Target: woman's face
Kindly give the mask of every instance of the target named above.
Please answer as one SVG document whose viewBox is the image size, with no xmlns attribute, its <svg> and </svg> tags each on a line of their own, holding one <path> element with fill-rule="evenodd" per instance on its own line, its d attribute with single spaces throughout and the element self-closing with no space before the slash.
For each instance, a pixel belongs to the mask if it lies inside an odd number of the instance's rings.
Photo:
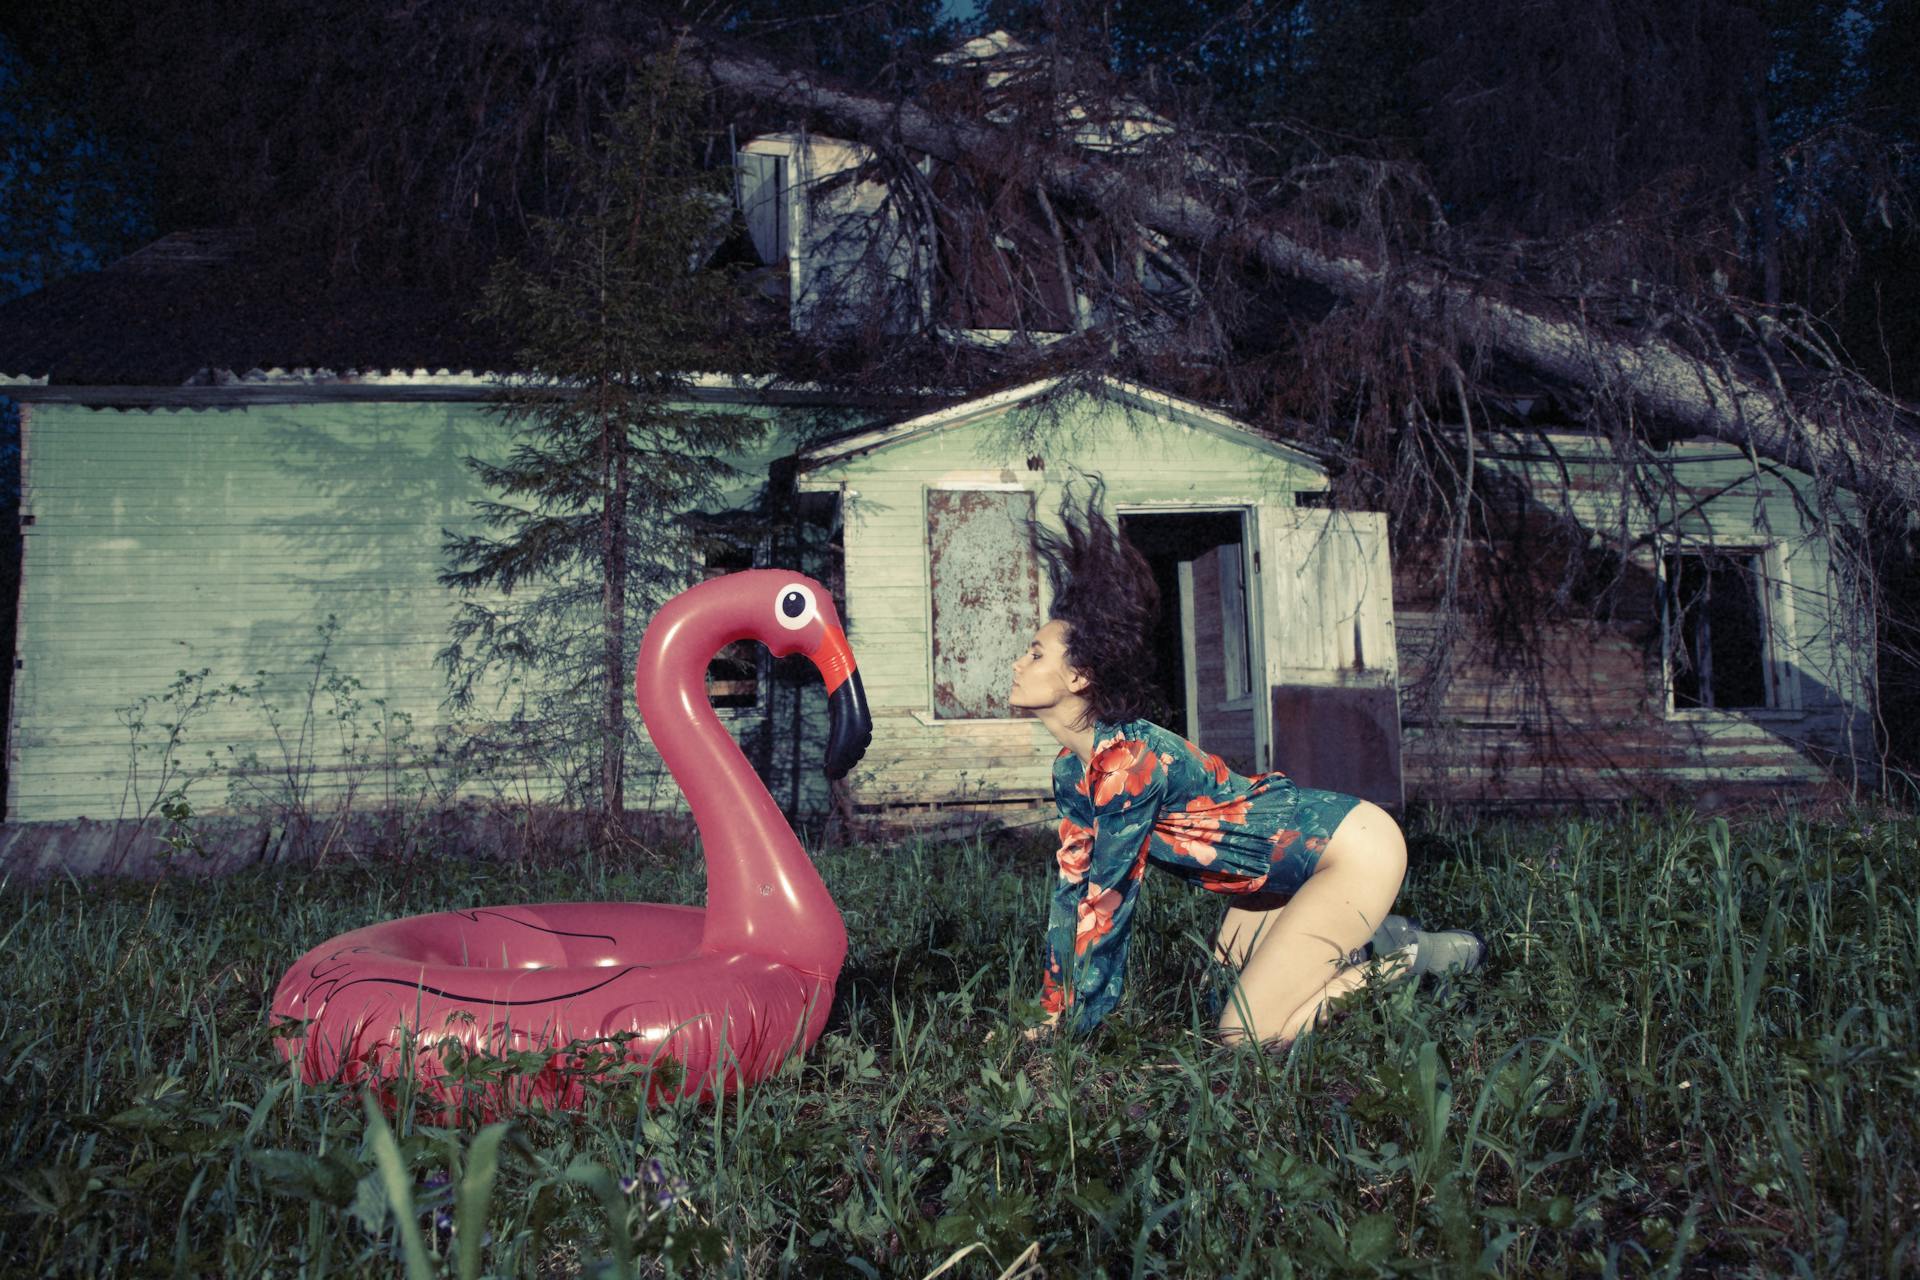
<svg viewBox="0 0 1920 1280">
<path fill-rule="evenodd" d="M 1035 632 L 1026 652 L 1014 661 L 1010 703 L 1014 709 L 1036 711 L 1055 707 L 1068 698 L 1077 696 L 1087 685 L 1086 677 L 1069 667 L 1066 660 L 1067 625 L 1054 619 Z"/>
</svg>

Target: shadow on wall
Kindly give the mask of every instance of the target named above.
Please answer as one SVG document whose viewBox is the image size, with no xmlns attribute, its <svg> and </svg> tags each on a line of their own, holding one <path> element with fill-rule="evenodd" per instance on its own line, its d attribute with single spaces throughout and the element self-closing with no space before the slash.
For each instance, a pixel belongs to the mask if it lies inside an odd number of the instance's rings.
<svg viewBox="0 0 1920 1280">
<path fill-rule="evenodd" d="M 326 735 L 324 765 L 339 760 L 339 710 L 351 706 L 363 736 L 382 723 L 410 732 L 409 751 L 444 746 L 441 768 L 472 775 L 467 793 L 490 791 L 531 803 L 561 798 L 557 786 L 587 769 L 580 743 L 531 717 L 515 722 L 514 711 L 533 679 L 509 691 L 499 679 L 481 690 L 469 712 L 444 707 L 450 684 L 437 656 L 448 643 L 460 593 L 437 582 L 448 565 L 442 530 L 482 531 L 474 504 L 487 496 L 465 458 L 496 456 L 504 447 L 501 428 L 479 405 L 361 405 L 346 417 L 304 424 L 289 416 L 269 424 L 260 453 L 272 461 L 271 487 L 298 497 L 282 511 L 261 511 L 246 520 L 243 541 L 272 563 L 274 600 L 252 600 L 236 590 L 228 605 L 244 631 L 236 636 L 236 662 L 258 688 L 252 713 L 264 730 L 263 704 L 270 702 L 297 723 L 310 711 Z M 808 663 L 800 675 L 762 660 L 754 704 L 727 714 L 752 759 L 783 803 L 824 805 L 796 770 L 819 759 L 799 748 L 818 729 L 803 712 L 819 683 Z M 571 701 L 559 694 L 567 725 L 591 722 L 598 709 L 599 590 L 586 587 L 577 617 L 555 627 L 592 648 L 591 661 L 553 678 L 546 688 L 579 688 Z M 791 513 L 795 529 L 774 530 L 765 549 L 828 581 L 832 520 L 806 508 Z M 628 804 L 674 803 L 674 790 L 628 702 Z M 275 734 L 252 773 L 271 788 L 288 750 Z M 647 619 L 630 618 L 623 665 L 630 671 Z M 523 599 L 548 587 L 532 581 L 515 593 Z M 474 743 L 473 759 L 452 758 L 468 742 Z M 740 535 L 756 546 L 765 541 L 751 527 Z M 312 659 L 329 642 L 324 673 Z M 379 750 L 362 736 L 361 751 Z M 379 787 L 375 776 L 357 785 Z"/>
<path fill-rule="evenodd" d="M 449 592 L 438 585 L 443 527 L 468 525 L 476 490 L 462 459 L 486 446 L 490 424 L 466 407 L 405 404 L 360 406 L 322 426 L 275 420 L 248 456 L 270 461 L 257 493 L 282 493 L 284 502 L 226 512 L 252 565 L 237 566 L 227 590 L 233 672 L 214 672 L 249 686 L 248 741 L 226 759 L 231 797 L 244 808 L 287 803 L 286 790 L 305 786 L 320 795 L 348 784 L 346 766 L 396 747 L 429 750 L 447 688 L 433 657 L 446 642 Z"/>
</svg>

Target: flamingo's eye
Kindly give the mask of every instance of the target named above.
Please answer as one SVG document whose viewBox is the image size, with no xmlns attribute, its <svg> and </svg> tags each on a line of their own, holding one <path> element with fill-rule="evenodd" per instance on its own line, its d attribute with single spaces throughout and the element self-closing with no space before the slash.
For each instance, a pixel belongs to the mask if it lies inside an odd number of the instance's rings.
<svg viewBox="0 0 1920 1280">
<path fill-rule="evenodd" d="M 782 627 L 791 630 L 801 629 L 817 618 L 817 608 L 813 593 L 809 587 L 796 583 L 787 587 L 781 592 L 776 610 L 776 618 Z"/>
</svg>

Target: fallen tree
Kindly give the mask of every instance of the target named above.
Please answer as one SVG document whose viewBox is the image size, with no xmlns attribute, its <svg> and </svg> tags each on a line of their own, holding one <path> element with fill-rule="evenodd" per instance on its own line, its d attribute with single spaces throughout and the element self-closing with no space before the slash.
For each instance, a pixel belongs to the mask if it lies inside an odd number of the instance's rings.
<svg viewBox="0 0 1920 1280">
<path fill-rule="evenodd" d="M 1662 274 L 1659 251 L 1604 238 L 1571 246 L 1532 243 L 1484 254 L 1445 227 L 1438 200 L 1418 176 L 1331 150 L 1306 167 L 1349 185 L 1317 203 L 1308 182 L 1255 184 L 1228 141 L 1178 129 L 1137 102 L 1125 81 L 1042 65 L 1024 98 L 1002 78 L 995 91 L 894 98 L 850 91 L 748 54 L 709 49 L 706 63 L 717 87 L 791 123 L 865 143 L 881 158 L 873 173 L 914 186 L 916 153 L 975 175 L 977 197 L 964 210 L 929 193 L 948 225 L 926 217 L 926 238 L 993 243 L 993 228 L 951 236 L 954 218 L 1019 220 L 1008 193 L 1034 192 L 1036 243 L 1048 240 L 1067 296 L 1141 227 L 1210 262 L 1188 276 L 1208 315 L 1170 377 L 1198 376 L 1232 412 L 1284 431 L 1322 432 L 1354 484 L 1342 501 L 1387 507 L 1405 542 L 1440 548 L 1429 566 L 1441 625 L 1411 698 L 1439 707 L 1454 676 L 1475 660 L 1514 675 L 1544 708 L 1553 686 L 1543 666 L 1570 598 L 1602 599 L 1630 581 L 1650 543 L 1621 526 L 1598 564 L 1562 495 L 1499 496 L 1474 465 L 1473 429 L 1501 412 L 1502 384 L 1572 389 L 1567 420 L 1614 442 L 1619 497 L 1645 509 L 1673 490 L 1667 439 L 1699 435 L 1737 446 L 1761 470 L 1776 462 L 1816 478 L 1803 497 L 1856 596 L 1854 621 L 1877 639 L 1882 680 L 1914 668 L 1917 635 L 1901 587 L 1920 510 L 1920 416 L 1850 364 L 1807 310 L 1744 299 L 1714 272 Z M 1531 506 L 1562 525 L 1527 573 L 1474 574 L 1467 548 L 1476 543 L 1512 546 Z M 1300 335 L 1290 349 L 1262 351 L 1243 372 L 1241 339 L 1262 322 L 1261 306 Z M 1315 382 L 1318 400 L 1259 415 L 1260 382 Z M 1086 362 L 1121 373 L 1112 331 L 1059 355 L 1067 369 Z M 1061 229 L 1076 205 L 1082 239 L 1102 246 L 1077 257 Z M 1027 358 L 1045 362 L 1051 350 L 1036 343 Z M 1208 347 L 1209 326 L 1233 337 Z M 1772 198 L 1749 189 L 1727 200 Z"/>
<path fill-rule="evenodd" d="M 113 48 L 117 75 L 91 83 L 87 98 L 147 145 L 166 147 L 170 199 L 198 202 L 166 214 L 176 225 L 273 225 L 276 241 L 303 243 L 333 270 L 411 273 L 461 291 L 495 254 L 515 253 L 533 216 L 566 216 L 566 190 L 550 181 L 549 138 L 589 146 L 600 114 L 621 97 L 635 60 L 687 20 L 683 12 L 644 4 L 373 11 L 343 3 L 322 5 L 332 37 L 322 43 L 291 39 L 237 2 L 152 8 L 113 2 L 86 19 L 33 31 L 55 49 L 48 64 L 84 66 L 90 52 Z M 1423 255 L 1387 239 L 1332 230 L 1317 211 L 1254 191 L 1216 136 L 1131 99 L 1139 84 L 1057 51 L 1027 56 L 1030 84 L 1001 83 L 992 94 L 1029 97 L 1015 123 L 982 99 L 852 91 L 733 44 L 701 45 L 708 75 L 735 102 L 761 103 L 764 117 L 824 126 L 875 145 L 1037 178 L 1040 189 L 1352 300 L 1371 301 L 1396 324 L 1449 330 L 1566 384 L 1585 387 L 1662 425 L 1732 441 L 1757 454 L 1920 507 L 1920 452 L 1913 409 L 1890 400 L 1823 347 L 1818 325 L 1790 309 L 1743 303 L 1705 290 L 1644 305 L 1624 319 L 1590 293 L 1534 287 L 1445 247 Z M 1062 107 L 1087 119 L 1105 109 L 1154 121 L 1162 147 L 1200 159 L 1197 168 L 1151 163 L 1136 149 L 1089 150 L 1058 125 Z M 178 65 L 218 52 L 193 93 L 178 94 Z M 909 84 L 918 73 L 905 56 L 880 81 Z M 1617 263 L 1602 263 L 1591 276 L 1627 288 Z M 906 47 L 897 30 L 862 57 Z M 865 12 L 833 18 L 842 27 L 883 19 Z M 328 139 L 323 158 L 309 151 L 312 138 Z"/>
<path fill-rule="evenodd" d="M 1474 340 L 1553 379 L 1626 398 L 1647 419 L 1732 443 L 1754 454 L 1883 498 L 1908 511 L 1920 509 L 1920 438 L 1913 413 L 1802 337 L 1794 389 L 1759 341 L 1737 352 L 1724 348 L 1700 325 L 1685 326 L 1696 350 L 1659 332 L 1630 332 L 1568 306 L 1527 305 L 1466 274 L 1444 274 L 1430 264 L 1391 262 L 1310 242 L 1256 210 L 1230 208 L 1217 187 L 1144 183 L 1138 168 L 1081 147 L 1055 147 L 1041 154 L 1037 166 L 1051 192 L 1098 207 L 1120 203 L 1150 229 L 1189 244 L 1229 245 L 1270 269 L 1354 300 L 1390 291 L 1411 315 L 1445 320 L 1470 332 Z M 1010 145 L 1005 128 L 937 113 L 910 101 L 891 101 L 842 90 L 748 54 L 711 52 L 705 63 L 716 85 L 736 95 L 797 112 L 863 142 L 907 148 L 953 164 L 1001 153 Z"/>
</svg>

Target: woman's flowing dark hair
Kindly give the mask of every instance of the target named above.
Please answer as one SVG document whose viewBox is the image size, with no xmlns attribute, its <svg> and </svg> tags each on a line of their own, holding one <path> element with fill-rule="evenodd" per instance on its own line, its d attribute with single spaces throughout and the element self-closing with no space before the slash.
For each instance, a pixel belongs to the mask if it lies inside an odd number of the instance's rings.
<svg viewBox="0 0 1920 1280">
<path fill-rule="evenodd" d="M 1159 589 L 1147 560 L 1102 513 L 1103 481 L 1098 474 L 1079 473 L 1088 482 L 1084 499 L 1076 498 L 1074 480 L 1066 482 L 1059 509 L 1060 533 L 1030 520 L 1029 540 L 1047 567 L 1052 593 L 1050 617 L 1067 625 L 1066 663 L 1089 680 L 1083 692 L 1094 720 L 1109 724 L 1164 715 L 1163 701 L 1156 680 L 1156 662 L 1152 641 L 1160 603 Z"/>
</svg>

